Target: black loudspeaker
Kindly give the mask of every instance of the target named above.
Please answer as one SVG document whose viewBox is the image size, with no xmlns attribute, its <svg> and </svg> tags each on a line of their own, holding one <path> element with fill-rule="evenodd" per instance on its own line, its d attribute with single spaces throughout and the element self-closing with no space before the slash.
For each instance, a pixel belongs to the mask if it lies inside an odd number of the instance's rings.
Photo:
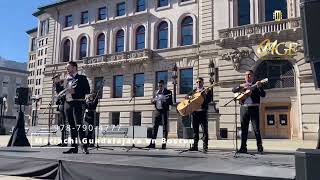
<svg viewBox="0 0 320 180">
<path fill-rule="evenodd" d="M 21 87 L 16 89 L 16 93 L 15 104 L 20 105 L 28 105 L 29 89 L 30 88 L 25 88 Z"/>
<path fill-rule="evenodd" d="M 302 23 L 304 46 L 304 50 L 305 58 L 306 62 L 308 62 L 316 60 L 320 60 L 320 38 L 319 33 L 320 25 L 319 21 L 320 13 L 320 0 L 301 0 L 300 6 Z"/>
<path fill-rule="evenodd" d="M 297 149 L 296 153 L 295 154 L 295 160 L 296 176 L 295 180 L 318 180 L 320 176 L 320 170 L 319 172 L 320 162 L 320 150 L 306 149 Z"/>
</svg>

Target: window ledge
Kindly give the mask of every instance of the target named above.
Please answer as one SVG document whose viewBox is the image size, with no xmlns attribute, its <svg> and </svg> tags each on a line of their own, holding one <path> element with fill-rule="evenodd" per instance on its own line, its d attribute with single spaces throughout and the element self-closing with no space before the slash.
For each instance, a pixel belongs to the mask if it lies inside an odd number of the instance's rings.
<svg viewBox="0 0 320 180">
<path fill-rule="evenodd" d="M 196 0 L 192 0 L 184 2 L 183 2 L 180 0 L 179 1 L 179 6 L 183 6 L 191 4 L 196 3 Z"/>
<path fill-rule="evenodd" d="M 71 27 L 65 27 L 61 30 L 65 31 L 72 30 L 74 29 L 74 26 L 69 26 Z"/>
<path fill-rule="evenodd" d="M 147 13 L 147 9 L 143 10 L 145 11 L 133 12 L 133 15 L 138 15 L 142 14 Z"/>
<path fill-rule="evenodd" d="M 117 16 L 114 17 L 114 19 L 120 19 L 128 16 L 127 15 L 126 13 L 125 15 Z"/>
<path fill-rule="evenodd" d="M 96 23 L 101 23 L 106 22 L 110 19 L 107 18 L 105 19 L 100 20 L 96 19 L 95 22 Z"/>
<path fill-rule="evenodd" d="M 89 21 L 88 23 L 83 24 L 79 24 L 78 28 L 79 27 L 85 27 L 90 25 Z"/>
<path fill-rule="evenodd" d="M 171 8 L 171 7 L 170 3 L 168 6 L 158 7 L 155 8 L 155 11 L 160 11 L 167 10 Z"/>
</svg>

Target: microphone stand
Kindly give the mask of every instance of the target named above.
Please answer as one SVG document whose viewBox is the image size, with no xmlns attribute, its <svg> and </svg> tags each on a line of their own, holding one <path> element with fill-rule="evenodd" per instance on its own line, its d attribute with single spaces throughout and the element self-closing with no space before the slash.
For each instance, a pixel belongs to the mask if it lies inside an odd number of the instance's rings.
<svg viewBox="0 0 320 180">
<path fill-rule="evenodd" d="M 140 147 L 136 147 L 135 144 L 134 139 L 135 141 L 135 130 L 134 117 L 132 120 L 133 138 L 132 136 L 133 142 L 132 146 L 127 149 L 127 152 L 133 149 L 133 148 L 142 149 L 144 149 Z M 133 114 L 135 111 L 135 104 L 136 90 L 137 86 L 135 86 L 134 85 L 133 94 L 129 102 L 130 104 L 133 99 Z"/>
<path fill-rule="evenodd" d="M 234 101 L 235 118 L 235 131 L 236 135 L 235 136 L 236 144 L 234 157 L 237 157 L 238 151 L 238 132 L 237 117 L 237 98 L 241 95 L 240 93 L 235 97 L 233 98 L 228 102 L 224 105 L 222 106 L 225 107 L 233 101 Z M 234 140 L 234 135 L 233 137 L 233 142 Z"/>
<path fill-rule="evenodd" d="M 97 129 L 97 133 L 95 132 L 96 140 L 96 144 L 94 148 L 91 149 L 94 149 L 98 150 L 101 149 L 114 150 L 113 148 L 109 148 L 100 146 L 99 143 L 99 137 L 100 121 L 100 115 L 99 118 L 99 122 L 97 125 L 97 112 L 94 112 L 93 122 L 94 126 L 93 131 L 94 129 L 94 132 L 96 127 L 98 127 Z M 96 94 L 95 99 L 94 98 L 93 102 L 96 102 L 98 98 L 98 107 L 100 113 L 100 99 L 102 98 L 98 97 L 101 91 L 102 93 L 104 85 L 105 84 L 105 80 L 102 80 L 102 82 L 101 86 L 98 90 Z M 89 129 L 88 130 L 89 132 Z"/>
<path fill-rule="evenodd" d="M 224 105 L 222 106 L 225 107 L 233 101 L 234 101 L 235 118 L 235 128 L 236 138 L 235 136 L 236 145 L 234 157 L 237 158 L 239 157 L 237 155 L 239 154 L 238 150 L 239 152 L 238 145 L 238 132 L 237 117 L 237 100 L 240 95 L 242 95 L 240 92 L 238 95 L 233 98 L 228 102 Z M 253 156 L 255 155 L 253 154 L 249 154 Z M 233 136 L 233 140 L 234 142 L 234 138 Z M 248 154 L 250 153 L 245 153 Z"/>
</svg>

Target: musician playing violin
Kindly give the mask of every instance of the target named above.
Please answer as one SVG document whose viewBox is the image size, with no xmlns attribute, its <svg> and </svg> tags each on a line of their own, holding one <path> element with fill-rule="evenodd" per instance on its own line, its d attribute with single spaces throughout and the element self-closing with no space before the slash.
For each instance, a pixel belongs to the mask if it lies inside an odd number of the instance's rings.
<svg viewBox="0 0 320 180">
<path fill-rule="evenodd" d="M 238 152 L 241 153 L 247 153 L 247 141 L 249 122 L 251 118 L 251 120 L 252 126 L 255 134 L 257 145 L 257 149 L 259 153 L 263 153 L 263 149 L 262 142 L 259 125 L 259 113 L 260 97 L 265 97 L 266 94 L 262 87 L 262 85 L 260 81 L 258 81 L 254 82 L 253 76 L 253 72 L 252 70 L 248 70 L 245 74 L 245 83 L 235 87 L 232 89 L 232 93 L 243 92 L 248 95 L 246 99 L 240 100 L 241 107 L 240 108 L 241 132 L 241 146 Z"/>
<path fill-rule="evenodd" d="M 211 90 L 209 89 L 208 89 L 204 91 L 204 82 L 203 78 L 199 77 L 196 80 L 196 88 L 191 92 L 187 95 L 190 97 L 194 94 L 198 92 L 202 92 L 203 90 L 203 93 L 201 94 L 204 99 L 204 100 L 200 108 L 192 113 L 193 121 L 192 120 L 194 138 L 194 142 L 193 146 L 188 150 L 193 151 L 198 151 L 199 131 L 199 126 L 200 124 L 203 131 L 203 151 L 205 154 L 208 150 L 208 114 L 207 116 L 208 105 L 212 100 L 213 99 L 212 95 L 213 95 Z"/>
<path fill-rule="evenodd" d="M 158 83 L 158 90 L 155 91 L 152 100 L 151 98 L 151 103 L 153 103 L 154 104 L 156 109 L 155 118 L 152 135 L 152 139 L 150 145 L 145 148 L 155 148 L 155 140 L 157 137 L 158 129 L 160 124 L 162 123 L 163 127 L 163 134 L 162 149 L 166 149 L 166 142 L 168 134 L 168 116 L 169 106 L 173 104 L 172 99 L 172 92 L 164 87 L 164 82 L 165 81 L 161 80 Z"/>
</svg>

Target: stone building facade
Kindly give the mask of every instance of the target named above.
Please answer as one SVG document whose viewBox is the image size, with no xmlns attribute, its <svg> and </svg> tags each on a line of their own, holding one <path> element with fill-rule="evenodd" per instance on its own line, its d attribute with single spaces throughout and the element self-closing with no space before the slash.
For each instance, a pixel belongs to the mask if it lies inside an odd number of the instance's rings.
<svg viewBox="0 0 320 180">
<path fill-rule="evenodd" d="M 235 131 L 235 112 L 237 112 L 239 122 L 239 105 L 231 104 L 224 106 L 233 96 L 230 89 L 243 81 L 245 70 L 252 69 L 258 79 L 268 77 L 267 97 L 262 99 L 260 115 L 261 130 L 265 138 L 283 138 L 312 139 L 316 138 L 320 108 L 320 93 L 314 86 L 310 64 L 304 62 L 302 43 L 302 33 L 299 6 L 299 0 L 286 0 L 277 2 L 260 0 L 248 0 L 240 4 L 238 0 L 170 0 L 166 1 L 150 0 L 119 0 L 115 1 L 101 0 L 90 1 L 80 0 L 68 0 L 41 7 L 34 14 L 40 22 L 48 20 L 48 53 L 43 83 L 42 110 L 52 97 L 52 84 L 51 77 L 58 72 L 65 76 L 65 64 L 70 60 L 79 62 L 81 66 L 80 71 L 88 76 L 92 89 L 97 91 L 103 83 L 102 98 L 99 103 L 100 124 L 119 124 L 123 126 L 138 125 L 152 127 L 154 106 L 150 104 L 150 99 L 155 88 L 157 79 L 162 78 L 166 80 L 168 89 L 173 89 L 172 69 L 175 63 L 178 69 L 177 88 L 177 102 L 181 101 L 185 95 L 194 85 L 195 79 L 199 76 L 204 77 L 207 87 L 209 83 L 209 65 L 212 61 L 216 70 L 215 77 L 216 83 L 214 87 L 214 99 L 218 112 L 211 103 L 209 110 L 209 135 L 210 139 L 225 138 L 232 138 Z M 292 42 L 298 44 L 297 52 L 292 55 L 264 56 L 262 59 L 257 51 L 258 45 L 266 39 L 281 42 Z M 182 122 L 174 107 L 170 111 L 169 126 L 169 137 L 181 137 Z M 272 19 L 274 10 L 280 10 L 283 14 L 282 20 L 276 22 Z M 38 124 L 44 124 L 48 121 L 44 116 Z M 132 101 L 133 92 L 138 93 Z"/>
</svg>

